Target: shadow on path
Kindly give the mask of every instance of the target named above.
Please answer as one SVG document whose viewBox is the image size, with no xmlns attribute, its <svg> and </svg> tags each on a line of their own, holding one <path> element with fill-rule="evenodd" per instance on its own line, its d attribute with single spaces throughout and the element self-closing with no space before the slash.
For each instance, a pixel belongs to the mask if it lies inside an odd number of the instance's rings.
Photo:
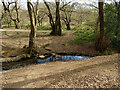
<svg viewBox="0 0 120 90">
<path fill-rule="evenodd" d="M 59 73 L 54 75 L 50 75 L 45 77 L 41 77 L 29 80 L 27 79 L 23 81 L 18 82 L 9 84 L 5 84 L 4 87 L 5 88 L 19 88 L 28 84 L 33 83 L 37 81 L 44 80 L 46 80 L 54 78 L 58 80 L 58 83 L 61 79 L 60 80 L 60 75 L 62 75 L 67 78 L 67 77 L 73 73 L 75 73 L 83 71 L 90 69 L 95 68 L 98 66 L 105 65 L 110 65 L 116 63 L 118 63 L 117 59 L 116 61 L 111 61 L 107 62 L 109 61 L 98 64 L 95 64 L 87 66 L 80 67 L 76 69 L 64 72 Z M 16 76 L 16 78 L 17 78 L 17 77 Z M 58 78 L 55 78 L 56 77 Z"/>
</svg>

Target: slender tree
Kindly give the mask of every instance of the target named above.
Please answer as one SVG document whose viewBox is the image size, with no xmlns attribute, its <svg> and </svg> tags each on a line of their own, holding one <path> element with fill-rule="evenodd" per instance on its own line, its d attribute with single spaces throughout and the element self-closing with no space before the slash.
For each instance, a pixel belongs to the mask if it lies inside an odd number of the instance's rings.
<svg viewBox="0 0 120 90">
<path fill-rule="evenodd" d="M 52 28 L 52 30 L 51 34 L 55 35 L 55 22 L 54 22 L 51 10 L 48 4 L 45 0 L 43 0 L 45 5 L 46 5 L 46 6 L 48 10 L 48 15 L 50 24 Z"/>
<path fill-rule="evenodd" d="M 4 9 L 5 13 L 8 12 L 8 14 L 11 19 L 14 23 L 15 24 L 15 28 L 18 29 L 20 28 L 20 24 L 19 13 L 18 11 L 20 7 L 18 7 L 18 0 L 14 0 L 13 2 L 9 2 L 9 0 L 6 4 L 4 1 L 5 0 L 2 0 L 2 2 Z M 14 16 L 13 18 L 13 13 L 11 12 L 15 11 L 16 15 L 16 19 Z M 10 8 L 10 5 L 13 4 L 14 4 L 14 6 L 11 10 Z"/>
<path fill-rule="evenodd" d="M 0 17 L 0 30 L 2 27 L 2 25 L 3 13 L 2 14 Z"/>
<path fill-rule="evenodd" d="M 43 19 L 45 18 L 45 14 L 39 14 L 38 17 L 38 21 L 40 27 L 42 24 Z"/>
<path fill-rule="evenodd" d="M 60 14 L 60 6 L 59 8 L 60 4 L 60 0 L 55 0 L 56 6 L 56 17 L 55 22 L 51 11 L 51 10 L 48 3 L 44 0 L 43 0 L 45 5 L 46 5 L 46 6 L 48 10 L 48 15 L 50 24 L 52 28 L 51 34 L 54 35 L 59 35 L 60 36 L 62 32 L 61 31 L 61 27 Z"/>
<path fill-rule="evenodd" d="M 72 16 L 72 14 L 74 11 L 74 7 L 76 4 L 77 3 L 72 3 L 70 6 L 69 3 L 67 3 L 63 2 L 63 4 L 64 8 L 61 8 L 62 13 L 63 11 L 63 16 L 61 17 L 63 21 L 64 21 L 68 31 L 69 30 L 71 29 L 70 25 Z M 65 6 L 64 7 L 64 5 L 65 5 Z"/>
<path fill-rule="evenodd" d="M 29 54 L 33 54 L 36 46 L 35 45 L 36 32 L 37 24 L 37 20 L 38 6 L 39 0 L 37 0 L 37 2 L 35 8 L 31 2 L 31 0 L 27 0 L 27 4 L 29 16 L 31 25 L 31 31 L 29 37 L 29 48 L 28 52 Z"/>
<path fill-rule="evenodd" d="M 100 29 L 100 33 L 96 40 L 95 45 L 97 49 L 98 50 L 102 52 L 106 50 L 108 48 L 109 44 L 109 37 L 106 41 L 105 37 L 104 24 L 104 18 L 103 5 L 103 0 L 99 0 L 98 4 L 99 6 L 99 15 Z"/>
<path fill-rule="evenodd" d="M 102 41 L 103 41 L 105 36 L 104 27 L 104 18 L 103 5 L 103 0 L 99 0 L 99 15 L 100 27 L 100 43 L 102 43 Z"/>
<path fill-rule="evenodd" d="M 3 9 L 1 5 L 0 6 L 0 30 L 2 28 L 2 24 L 3 14 Z"/>
<path fill-rule="evenodd" d="M 5 11 L 3 18 L 3 20 L 2 21 L 8 24 L 8 29 L 11 25 L 11 23 L 12 21 L 8 14 L 10 13 L 6 12 Z"/>
<path fill-rule="evenodd" d="M 55 27 L 56 31 L 55 35 L 59 35 L 60 37 L 61 33 L 61 27 L 60 14 L 60 7 L 59 9 L 60 4 L 60 0 L 56 0 L 56 16 Z"/>
</svg>

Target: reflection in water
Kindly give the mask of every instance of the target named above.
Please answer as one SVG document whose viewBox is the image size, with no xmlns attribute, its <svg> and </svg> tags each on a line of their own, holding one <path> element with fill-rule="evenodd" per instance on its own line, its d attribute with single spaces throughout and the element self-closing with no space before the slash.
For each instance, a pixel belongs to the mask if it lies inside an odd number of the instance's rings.
<svg viewBox="0 0 120 90">
<path fill-rule="evenodd" d="M 39 59 L 35 60 L 37 59 L 33 60 L 34 59 L 30 60 L 32 59 L 28 60 L 30 59 L 26 60 L 25 60 L 18 62 L 4 63 L 2 65 L 2 70 L 7 70 L 15 68 L 23 67 L 27 65 L 33 64 L 37 64 L 49 62 L 62 61 L 75 60 L 81 60 L 86 59 L 91 57 L 85 56 L 62 56 L 58 55 L 56 56 L 52 56 L 45 59 Z"/>
<path fill-rule="evenodd" d="M 61 58 L 49 57 L 45 59 L 38 59 L 38 63 L 53 62 L 58 61 L 62 61 L 75 60 L 81 60 L 86 59 L 91 57 L 87 56 L 61 56 Z"/>
</svg>

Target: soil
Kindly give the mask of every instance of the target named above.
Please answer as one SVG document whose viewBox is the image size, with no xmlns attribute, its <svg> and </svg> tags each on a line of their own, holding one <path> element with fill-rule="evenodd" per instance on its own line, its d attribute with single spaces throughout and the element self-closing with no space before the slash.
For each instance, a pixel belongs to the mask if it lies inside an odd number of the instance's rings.
<svg viewBox="0 0 120 90">
<path fill-rule="evenodd" d="M 66 35 L 59 37 L 61 36 L 51 36 L 49 35 L 50 31 L 37 31 L 37 34 L 36 43 L 40 49 L 39 50 L 40 54 L 49 53 L 65 53 L 79 55 L 97 56 L 97 57 L 95 57 L 88 59 L 83 60 L 75 61 L 60 62 L 60 61 L 41 64 L 30 65 L 23 67 L 18 68 L 9 70 L 7 71 L 2 71 L 2 87 L 5 88 L 118 88 L 119 86 L 119 58 L 119 54 L 116 54 L 104 56 L 99 56 L 96 55 L 100 55 L 100 53 L 96 51 L 94 47 L 94 43 L 89 43 L 85 44 L 75 45 L 69 43 L 70 40 L 76 37 L 77 36 L 73 36 L 71 31 L 66 31 L 62 32 Z M 2 42 L 1 44 L 2 48 L 2 57 L 6 58 L 15 57 L 21 54 L 22 54 L 26 53 L 26 49 L 22 47 L 26 47 L 28 46 L 29 36 L 29 30 L 7 30 L 4 29 L 0 30 L 2 33 L 2 38 L 1 36 Z"/>
<path fill-rule="evenodd" d="M 74 37 L 77 37 L 72 35 L 72 31 L 64 31 L 62 32 L 66 35 L 62 36 L 51 36 L 49 35 L 50 31 L 37 31 L 36 45 L 40 48 L 39 51 L 41 54 L 50 53 L 65 53 L 69 54 L 84 55 L 95 56 L 100 55 L 100 53 L 96 51 L 94 47 L 94 43 L 80 44 L 81 45 L 71 44 L 69 43 L 71 39 L 76 38 Z M 3 29 L 1 30 L 2 34 L 2 57 L 8 58 L 9 57 L 18 56 L 18 55 L 26 53 L 25 51 L 27 51 L 22 47 L 27 47 L 29 42 L 29 30 L 11 30 Z"/>
<path fill-rule="evenodd" d="M 118 62 L 119 64 L 118 55 L 120 54 L 116 54 L 112 55 L 104 56 L 99 56 L 88 59 L 76 61 L 72 61 L 62 62 L 56 61 L 58 62 L 52 62 L 41 64 L 31 65 L 23 67 L 2 72 L 2 87 L 5 88 L 118 88 L 119 86 L 119 74 L 118 69 L 119 71 L 119 67 Z"/>
</svg>

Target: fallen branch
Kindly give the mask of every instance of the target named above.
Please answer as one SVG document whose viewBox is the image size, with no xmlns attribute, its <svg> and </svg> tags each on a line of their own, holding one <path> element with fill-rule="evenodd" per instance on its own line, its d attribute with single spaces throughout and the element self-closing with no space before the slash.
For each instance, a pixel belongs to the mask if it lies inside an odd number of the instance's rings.
<svg viewBox="0 0 120 90">
<path fill-rule="evenodd" d="M 0 62 L 4 63 L 11 62 L 15 62 L 21 60 L 22 58 L 26 58 L 29 54 L 24 54 L 11 58 L 2 58 L 1 57 Z"/>
</svg>

